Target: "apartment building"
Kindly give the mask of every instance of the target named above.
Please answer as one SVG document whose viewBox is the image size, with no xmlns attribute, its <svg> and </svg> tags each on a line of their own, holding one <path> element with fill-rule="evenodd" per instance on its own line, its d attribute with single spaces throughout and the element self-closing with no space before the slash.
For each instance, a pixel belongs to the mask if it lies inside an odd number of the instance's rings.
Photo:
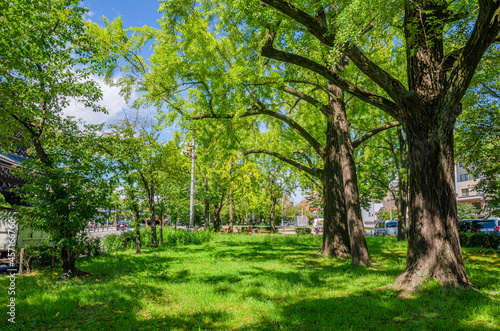
<svg viewBox="0 0 500 331">
<path fill-rule="evenodd" d="M 479 210 L 485 207 L 488 203 L 488 198 L 482 193 L 476 192 L 474 189 L 477 184 L 481 178 L 473 178 L 467 171 L 463 166 L 461 161 L 456 165 L 455 172 L 457 203 L 468 203 L 473 205 Z"/>
</svg>

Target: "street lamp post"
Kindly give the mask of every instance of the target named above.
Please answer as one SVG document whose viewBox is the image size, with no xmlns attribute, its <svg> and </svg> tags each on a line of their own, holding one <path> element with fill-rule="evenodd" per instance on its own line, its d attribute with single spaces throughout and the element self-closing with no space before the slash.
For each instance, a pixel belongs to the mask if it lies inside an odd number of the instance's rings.
<svg viewBox="0 0 500 331">
<path fill-rule="evenodd" d="M 192 162 L 191 167 L 191 178 L 190 199 L 190 215 L 189 228 L 187 229 L 194 227 L 194 197 L 195 179 L 194 175 L 195 171 L 195 161 L 196 157 L 195 148 L 195 144 L 194 135 L 193 135 L 191 143 L 187 142 L 185 143 L 186 147 L 186 151 L 181 151 L 181 154 L 185 153 L 188 158 L 191 158 Z"/>
</svg>

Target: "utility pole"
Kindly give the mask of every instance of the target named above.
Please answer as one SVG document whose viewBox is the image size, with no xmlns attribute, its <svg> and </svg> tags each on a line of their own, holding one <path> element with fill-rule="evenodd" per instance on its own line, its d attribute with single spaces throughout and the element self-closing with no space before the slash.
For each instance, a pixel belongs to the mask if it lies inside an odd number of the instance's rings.
<svg viewBox="0 0 500 331">
<path fill-rule="evenodd" d="M 191 179 L 190 200 L 190 215 L 189 228 L 187 229 L 194 227 L 194 196 L 195 180 L 194 176 L 195 170 L 195 158 L 196 160 L 195 145 L 194 134 L 193 134 L 191 143 L 187 142 L 185 143 L 186 147 L 186 151 L 181 151 L 181 155 L 182 154 L 186 153 L 186 156 L 192 160 L 191 171 Z"/>
</svg>

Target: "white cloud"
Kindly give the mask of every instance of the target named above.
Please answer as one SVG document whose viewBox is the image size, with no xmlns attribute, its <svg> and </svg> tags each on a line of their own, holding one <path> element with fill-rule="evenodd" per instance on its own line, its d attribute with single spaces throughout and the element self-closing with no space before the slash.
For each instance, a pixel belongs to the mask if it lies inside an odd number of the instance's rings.
<svg viewBox="0 0 500 331">
<path fill-rule="evenodd" d="M 94 112 L 89 108 L 87 108 L 73 100 L 68 107 L 62 112 L 67 116 L 74 116 L 75 118 L 79 118 L 90 124 L 97 124 L 105 122 L 113 122 L 118 118 L 123 116 L 124 109 L 127 109 L 127 103 L 119 94 L 119 87 L 111 87 L 104 83 L 102 78 L 95 76 L 93 78 L 100 86 L 103 93 L 103 98 L 97 104 L 105 107 L 109 114 L 105 114 L 100 112 Z"/>
<path fill-rule="evenodd" d="M 90 17 L 93 17 L 95 13 L 94 12 L 89 10 L 86 14 L 87 15 Z"/>
</svg>

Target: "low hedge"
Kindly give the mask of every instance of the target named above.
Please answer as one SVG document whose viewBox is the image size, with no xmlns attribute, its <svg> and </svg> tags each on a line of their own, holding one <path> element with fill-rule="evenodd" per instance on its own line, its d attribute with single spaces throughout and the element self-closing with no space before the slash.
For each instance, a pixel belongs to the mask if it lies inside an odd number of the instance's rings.
<svg viewBox="0 0 500 331">
<path fill-rule="evenodd" d="M 499 249 L 500 241 L 500 234 L 490 233 L 476 233 L 460 232 L 459 235 L 461 247 L 465 247 L 486 248 Z"/>
<path fill-rule="evenodd" d="M 312 229 L 310 228 L 295 228 L 295 231 L 298 235 L 303 234 L 311 234 Z"/>
</svg>

